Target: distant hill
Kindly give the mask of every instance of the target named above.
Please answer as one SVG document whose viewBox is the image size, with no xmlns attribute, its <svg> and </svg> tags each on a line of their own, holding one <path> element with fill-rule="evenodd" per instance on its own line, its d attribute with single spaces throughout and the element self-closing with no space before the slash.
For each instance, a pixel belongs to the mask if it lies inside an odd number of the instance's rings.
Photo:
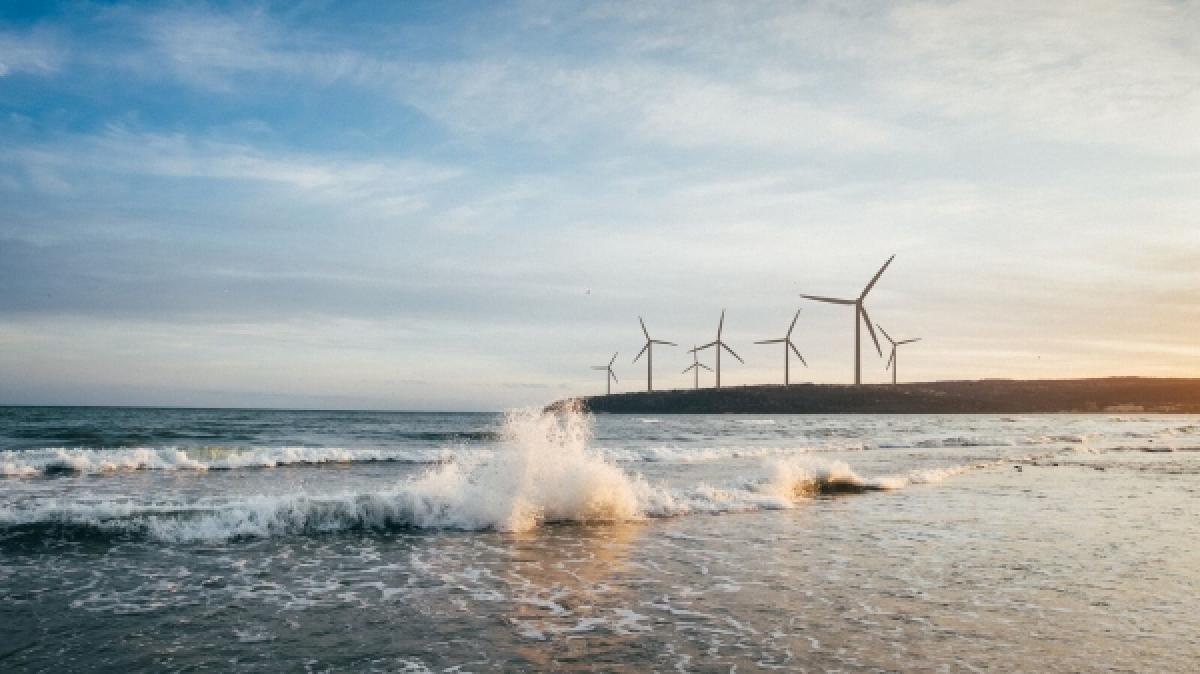
<svg viewBox="0 0 1200 674">
<path fill-rule="evenodd" d="M 690 413 L 742 413 L 765 414 L 809 413 L 926 413 L 947 414 L 970 413 L 1003 414 L 1040 413 L 1200 413 L 1200 379 L 1117 377 L 1112 378 L 1053 380 L 986 380 L 864 385 L 860 386 L 811 384 L 771 385 L 624 393 L 575 399 L 592 412 L 651 414 Z M 572 401 L 559 401 L 552 408 Z"/>
</svg>

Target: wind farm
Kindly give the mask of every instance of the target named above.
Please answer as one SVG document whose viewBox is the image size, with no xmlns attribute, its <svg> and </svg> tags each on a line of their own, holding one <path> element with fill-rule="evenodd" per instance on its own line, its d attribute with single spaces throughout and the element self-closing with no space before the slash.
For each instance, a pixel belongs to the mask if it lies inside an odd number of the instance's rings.
<svg viewBox="0 0 1200 674">
<path fill-rule="evenodd" d="M 732 356 L 744 365 L 746 361 L 725 341 L 724 334 L 726 310 L 722 307 L 714 340 L 688 350 L 694 360 L 682 370 L 682 374 L 693 373 L 693 390 L 700 390 L 699 373 L 701 369 L 714 373 L 713 389 L 722 389 L 722 351 Z M 892 254 L 883 264 L 854 300 L 802 294 L 801 297 L 819 302 L 853 306 L 855 321 L 854 350 L 854 382 L 856 386 L 862 384 L 861 339 L 861 325 L 865 322 L 878 354 L 882 358 L 882 352 L 869 315 L 864 305 L 864 301 L 896 256 Z M 784 386 L 791 386 L 790 362 L 793 354 L 806 368 L 809 364 L 792 339 L 801 311 L 797 309 L 783 337 L 755 341 L 757 345 L 782 344 L 784 351 Z M 678 346 L 673 342 L 652 338 L 643 316 L 637 316 L 644 343 L 631 363 L 636 363 L 646 355 L 646 392 L 654 392 L 653 345 Z M 606 395 L 612 395 L 612 383 L 620 383 L 613 368 L 617 355 L 616 351 L 607 365 L 591 366 L 593 370 L 606 371 Z M 710 367 L 699 360 L 699 353 L 712 348 L 714 355 L 714 366 Z M 889 366 L 894 362 L 896 342 L 892 342 L 893 351 Z M 902 342 L 906 344 L 913 340 Z"/>
<path fill-rule="evenodd" d="M 633 363 L 646 356 L 646 388 L 642 392 L 614 392 L 616 352 L 607 365 L 591 366 L 606 373 L 606 395 L 570 399 L 595 412 L 630 413 L 1025 413 L 1070 412 L 1200 412 L 1200 380 L 1169 378 L 1119 377 L 1088 379 L 1026 380 L 996 379 L 901 382 L 898 373 L 900 347 L 923 341 L 923 336 L 897 339 L 872 320 L 865 301 L 896 258 L 894 254 L 887 258 L 855 297 L 847 298 L 800 293 L 800 297 L 817 303 L 853 307 L 853 384 L 792 382 L 791 359 L 793 355 L 807 368 L 810 364 L 792 339 L 802 310 L 797 308 L 783 336 L 755 341 L 756 345 L 782 345 L 784 352 L 783 384 L 722 385 L 722 351 L 746 365 L 746 361 L 728 345 L 725 335 L 726 308 L 720 312 L 715 339 L 687 350 L 693 358 L 680 374 L 692 374 L 691 388 L 655 391 L 653 375 L 653 346 L 677 346 L 675 342 L 652 338 L 641 315 L 638 319 L 644 342 Z M 862 347 L 864 325 L 879 358 L 884 355 L 875 328 L 890 344 L 889 356 L 881 369 L 891 380 L 865 383 Z M 701 388 L 700 370 L 714 373 L 712 387 Z M 700 361 L 699 354 L 710 349 L 715 353 L 712 367 Z"/>
</svg>

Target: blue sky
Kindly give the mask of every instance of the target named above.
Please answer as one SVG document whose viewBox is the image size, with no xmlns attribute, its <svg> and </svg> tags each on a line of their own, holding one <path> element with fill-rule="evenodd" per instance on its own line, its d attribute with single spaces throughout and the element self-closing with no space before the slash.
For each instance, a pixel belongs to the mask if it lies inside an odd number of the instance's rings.
<svg viewBox="0 0 1200 674">
<path fill-rule="evenodd" d="M 795 336 L 811 366 L 792 373 L 799 381 L 844 382 L 851 378 L 851 311 L 801 301 L 798 292 L 851 297 L 890 254 L 898 255 L 868 302 L 873 317 L 894 335 L 924 337 L 901 356 L 902 379 L 1200 374 L 1200 278 L 1200 2 L 626 3 L 6 3 L 0 6 L 0 403 L 223 405 L 493 410 L 603 389 L 589 368 L 618 352 L 619 391 L 644 386 L 637 315 L 644 315 L 655 336 L 685 344 L 710 342 L 720 310 L 728 307 L 726 338 L 748 364 L 724 363 L 726 385 L 778 381 L 782 370 L 777 349 L 750 344 L 782 333 L 796 308 L 804 308 Z M 684 349 L 656 351 L 656 385 L 688 386 Z M 873 351 L 864 363 L 867 381 L 889 379 Z"/>
</svg>

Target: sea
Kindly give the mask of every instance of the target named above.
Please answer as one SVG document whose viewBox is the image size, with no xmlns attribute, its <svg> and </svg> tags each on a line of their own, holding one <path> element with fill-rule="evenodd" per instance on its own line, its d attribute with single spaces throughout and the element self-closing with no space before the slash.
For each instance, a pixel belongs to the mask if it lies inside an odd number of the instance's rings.
<svg viewBox="0 0 1200 674">
<path fill-rule="evenodd" d="M 496 414 L 195 409 L 0 407 L 0 671 L 203 671 L 390 672 L 607 671 L 647 672 L 862 671 L 1194 672 L 1200 664 L 1200 416 L 1130 414 L 1001 416 L 839 415 L 592 415 L 576 410 L 525 409 Z"/>
</svg>

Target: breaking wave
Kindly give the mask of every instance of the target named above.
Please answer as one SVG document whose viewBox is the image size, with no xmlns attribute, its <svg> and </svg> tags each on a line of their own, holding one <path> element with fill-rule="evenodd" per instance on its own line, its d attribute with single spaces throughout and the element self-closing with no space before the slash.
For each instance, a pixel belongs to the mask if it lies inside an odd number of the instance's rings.
<svg viewBox="0 0 1200 674">
<path fill-rule="evenodd" d="M 248 450 L 220 448 L 172 448 L 89 449 L 57 448 L 0 452 L 0 476 L 23 477 L 64 473 L 94 474 L 146 470 L 185 471 L 230 470 L 245 468 L 268 468 L 290 465 L 315 465 L 332 463 L 376 462 L 437 463 L 453 460 L 454 453 L 449 449 L 429 450 L 409 449 L 405 450 L 292 447 L 258 448 Z"/>
<path fill-rule="evenodd" d="M 508 414 L 500 448 L 493 453 L 429 466 L 425 473 L 382 491 L 325 495 L 295 494 L 256 497 L 234 502 L 207 504 L 148 504 L 122 500 L 79 502 L 48 500 L 0 509 L 0 539 L 30 535 L 134 537 L 173 542 L 205 542 L 364 530 L 435 529 L 526 531 L 550 523 L 601 523 L 704 513 L 712 514 L 792 508 L 814 496 L 897 489 L 913 484 L 935 482 L 986 463 L 884 478 L 863 478 L 846 464 L 812 457 L 784 457 L 765 462 L 765 477 L 730 486 L 700 484 L 685 488 L 671 488 L 628 473 L 609 458 L 590 448 L 592 418 L 576 409 L 555 413 L 527 410 Z"/>
<path fill-rule="evenodd" d="M 495 455 L 495 450 L 488 448 L 396 449 L 363 449 L 304 447 L 282 447 L 246 449 L 213 447 L 209 448 L 150 448 L 104 449 L 54 448 L 0 452 L 0 477 L 31 477 L 66 474 L 89 475 L 139 471 L 185 471 L 198 472 L 354 463 L 444 464 L 453 462 L 472 464 Z M 609 447 L 597 448 L 596 453 L 611 461 L 622 463 L 701 463 L 735 459 L 750 459 L 813 453 L 864 450 L 866 446 L 859 444 L 828 446 L 778 446 L 685 447 L 661 446 L 634 448 Z"/>
</svg>

